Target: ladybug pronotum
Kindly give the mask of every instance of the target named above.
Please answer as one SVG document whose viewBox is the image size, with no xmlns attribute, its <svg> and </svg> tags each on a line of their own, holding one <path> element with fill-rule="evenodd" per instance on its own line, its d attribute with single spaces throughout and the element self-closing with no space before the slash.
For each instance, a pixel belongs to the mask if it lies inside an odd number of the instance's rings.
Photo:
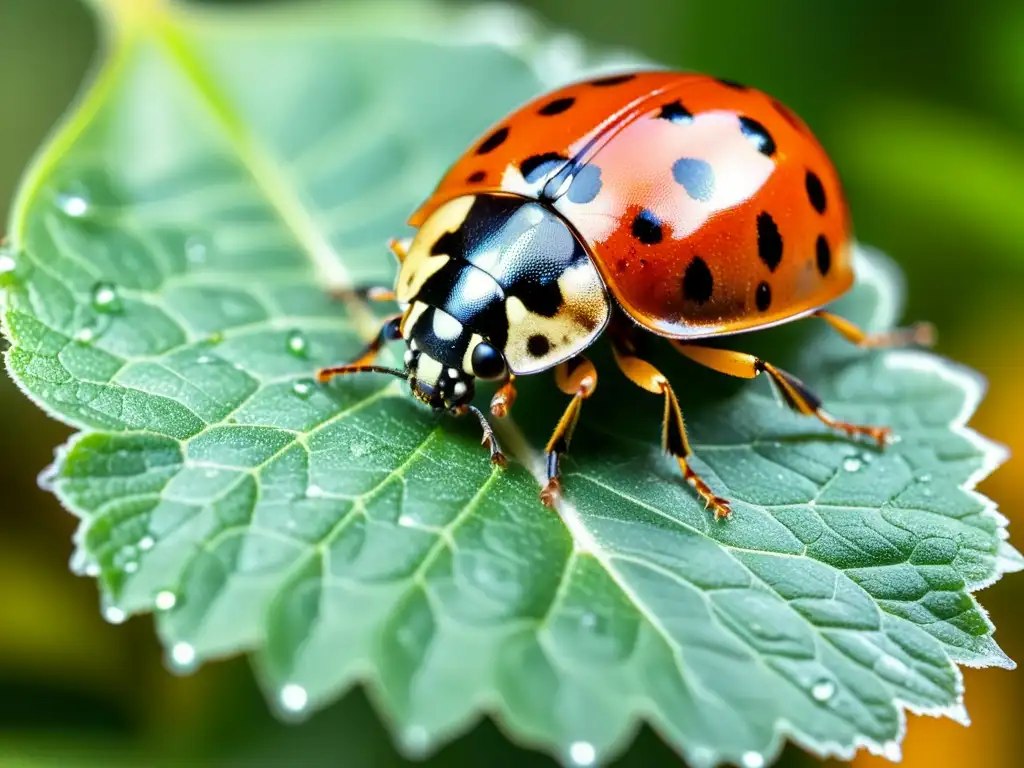
<svg viewBox="0 0 1024 768">
<path fill-rule="evenodd" d="M 476 378 L 500 382 L 490 408 L 497 418 L 506 415 L 515 398 L 515 377 L 554 369 L 557 386 L 571 399 L 546 448 L 547 481 L 540 498 L 551 506 L 559 494 L 559 459 L 567 450 L 583 403 L 597 388 L 597 370 L 582 353 L 607 330 L 618 367 L 636 386 L 665 398 L 663 446 L 678 462 L 684 477 L 717 517 L 729 515 L 729 502 L 715 494 L 690 466 L 691 453 L 678 400 L 667 378 L 635 352 L 634 336 L 643 329 L 667 338 L 682 355 L 725 374 L 749 379 L 766 372 L 790 407 L 851 435 L 866 435 L 885 445 L 890 429 L 842 422 L 823 410 L 821 400 L 795 377 L 757 357 L 695 342 L 814 316 L 824 320 L 849 341 L 866 348 L 930 341 L 927 324 L 873 336 L 821 308 L 847 291 L 853 283 L 851 218 L 836 170 L 808 127 L 784 105 L 755 89 L 701 75 L 666 71 L 624 72 L 570 85 L 526 104 L 493 127 L 452 166 L 427 201 L 409 217 L 416 236 L 390 244 L 401 264 L 395 287 L 360 289 L 365 298 L 397 301 L 403 312 L 388 319 L 366 351 L 353 364 L 319 371 L 320 381 L 355 372 L 380 371 L 408 379 L 413 395 L 433 408 L 457 415 L 472 413 L 479 419 L 494 462 L 505 462 L 485 415 L 472 405 Z M 402 338 L 406 344 L 404 372 L 371 364 L 384 343 Z"/>
</svg>

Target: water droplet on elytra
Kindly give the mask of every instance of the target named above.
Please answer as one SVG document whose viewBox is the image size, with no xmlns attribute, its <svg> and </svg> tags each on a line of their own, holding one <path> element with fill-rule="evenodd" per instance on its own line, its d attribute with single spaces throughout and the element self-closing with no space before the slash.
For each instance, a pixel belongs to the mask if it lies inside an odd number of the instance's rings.
<svg viewBox="0 0 1024 768">
<path fill-rule="evenodd" d="M 814 699 L 820 702 L 825 702 L 832 698 L 836 691 L 836 685 L 830 680 L 824 679 L 814 684 L 811 690 L 812 695 Z"/>
<path fill-rule="evenodd" d="M 300 331 L 294 330 L 289 333 L 286 340 L 286 346 L 289 352 L 294 355 L 300 357 L 305 357 L 307 352 L 308 344 L 306 338 Z"/>
<path fill-rule="evenodd" d="M 92 305 L 97 311 L 107 313 L 118 313 L 123 311 L 123 306 L 115 286 L 109 282 L 99 282 L 92 288 Z"/>
<path fill-rule="evenodd" d="M 305 688 L 292 682 L 283 686 L 279 694 L 279 700 L 280 704 L 286 711 L 294 713 L 302 712 L 306 707 L 308 703 L 308 694 Z"/>
<path fill-rule="evenodd" d="M 765 759 L 762 754 L 754 751 L 746 751 L 741 757 L 741 762 L 744 768 L 762 768 L 765 764 Z"/>
<path fill-rule="evenodd" d="M 585 741 L 575 741 L 570 745 L 569 754 L 570 759 L 575 765 L 582 766 L 591 766 L 595 761 L 597 756 L 594 745 Z"/>
<path fill-rule="evenodd" d="M 173 592 L 169 590 L 162 590 L 156 594 L 154 601 L 156 608 L 161 611 L 171 610 L 177 603 L 177 595 Z"/>
<path fill-rule="evenodd" d="M 862 462 L 857 457 L 851 457 L 843 460 L 843 469 L 849 472 L 856 472 L 862 467 Z"/>
</svg>

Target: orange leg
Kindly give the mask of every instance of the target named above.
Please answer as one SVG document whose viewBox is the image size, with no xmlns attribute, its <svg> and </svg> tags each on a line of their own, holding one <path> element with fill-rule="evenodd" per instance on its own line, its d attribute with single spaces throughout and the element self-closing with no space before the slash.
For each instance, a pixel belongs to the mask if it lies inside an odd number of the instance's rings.
<svg viewBox="0 0 1024 768">
<path fill-rule="evenodd" d="M 812 315 L 824 320 L 835 330 L 846 339 L 857 346 L 869 348 L 878 348 L 904 346 L 911 344 L 930 347 L 934 344 L 935 336 L 935 330 L 933 324 L 924 322 L 915 324 L 909 327 L 896 329 L 886 332 L 871 334 L 867 333 L 846 319 L 824 310 L 818 310 Z"/>
<path fill-rule="evenodd" d="M 324 382 L 336 375 L 341 375 L 349 369 L 364 367 L 371 364 L 385 343 L 401 338 L 400 326 L 403 315 L 399 314 L 387 318 L 381 327 L 376 336 L 359 356 L 349 364 L 338 368 L 321 369 L 317 375 L 319 381 Z"/>
<path fill-rule="evenodd" d="M 636 385 L 650 392 L 664 395 L 664 412 L 662 430 L 662 443 L 665 451 L 675 457 L 686 481 L 713 512 L 717 520 L 730 514 L 729 502 L 713 493 L 710 488 L 689 465 L 688 459 L 692 454 L 678 400 L 666 377 L 652 365 L 636 356 L 632 345 L 624 339 L 618 339 L 613 342 L 613 351 L 617 364 L 626 377 Z"/>
<path fill-rule="evenodd" d="M 559 479 L 559 462 L 561 455 L 568 451 L 570 442 L 579 417 L 583 400 L 592 395 L 597 385 L 597 373 L 592 363 L 583 356 L 577 356 L 558 365 L 555 371 L 555 381 L 560 390 L 573 397 L 555 428 L 545 450 L 547 459 L 547 483 L 540 495 L 541 501 L 549 507 L 553 506 L 560 494 L 561 486 Z"/>
<path fill-rule="evenodd" d="M 679 352 L 702 365 L 725 374 L 742 378 L 754 378 L 763 372 L 767 373 L 789 406 L 799 413 L 814 416 L 827 425 L 845 432 L 848 436 L 865 435 L 875 439 L 880 446 L 886 445 L 891 435 L 891 428 L 852 424 L 837 419 L 823 409 L 821 400 L 794 376 L 752 355 L 738 352 L 684 344 L 672 340 L 673 345 Z"/>
<path fill-rule="evenodd" d="M 393 290 L 380 286 L 361 286 L 359 287 L 348 287 L 332 289 L 330 295 L 334 298 L 343 300 L 352 298 L 376 302 L 383 302 L 394 301 L 396 297 Z"/>
<path fill-rule="evenodd" d="M 395 256 L 399 263 L 403 263 L 407 256 L 408 250 L 412 243 L 412 238 L 403 238 L 401 239 L 393 238 L 388 241 L 388 246 L 389 248 Z"/>
<path fill-rule="evenodd" d="M 491 401 L 490 408 L 491 412 L 495 417 L 502 418 L 506 417 L 510 409 L 516 398 L 515 379 L 515 374 L 509 374 L 508 378 L 495 393 Z"/>
</svg>

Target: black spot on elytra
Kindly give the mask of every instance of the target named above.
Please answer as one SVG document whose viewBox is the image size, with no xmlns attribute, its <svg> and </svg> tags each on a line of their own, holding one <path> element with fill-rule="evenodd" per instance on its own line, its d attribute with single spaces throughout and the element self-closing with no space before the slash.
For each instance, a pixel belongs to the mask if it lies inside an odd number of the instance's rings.
<svg viewBox="0 0 1024 768">
<path fill-rule="evenodd" d="M 503 127 L 496 130 L 481 143 L 476 150 L 476 154 L 481 155 L 489 153 L 501 145 L 507 138 L 509 134 L 509 127 Z"/>
<path fill-rule="evenodd" d="M 538 114 L 544 116 L 552 116 L 560 114 L 571 108 L 575 102 L 575 97 L 564 97 L 550 102 L 538 109 Z"/>
<path fill-rule="evenodd" d="M 826 194 L 820 178 L 812 171 L 808 170 L 805 177 L 805 185 L 808 197 L 813 208 L 820 214 L 824 213 L 827 205 Z"/>
<path fill-rule="evenodd" d="M 732 89 L 743 91 L 749 90 L 749 87 L 734 80 L 722 78 L 716 78 L 717 82 Z"/>
<path fill-rule="evenodd" d="M 713 278 L 707 263 L 700 257 L 696 255 L 687 267 L 683 279 L 683 294 L 686 299 L 702 304 L 711 298 L 713 291 Z"/>
<path fill-rule="evenodd" d="M 775 221 L 768 212 L 761 212 L 757 218 L 757 233 L 758 253 L 760 258 L 770 271 L 774 271 L 781 261 L 783 253 L 783 241 Z"/>
<path fill-rule="evenodd" d="M 585 204 L 594 200 L 602 188 L 601 173 L 601 168 L 591 163 L 580 169 L 574 177 L 565 195 L 573 204 Z"/>
<path fill-rule="evenodd" d="M 764 312 L 770 307 L 772 298 L 770 285 L 766 282 L 762 281 L 758 286 L 756 290 L 755 299 L 758 310 Z"/>
<path fill-rule="evenodd" d="M 486 177 L 486 172 L 479 170 L 474 172 L 467 177 L 467 183 L 479 183 L 483 181 Z"/>
<path fill-rule="evenodd" d="M 536 358 L 542 357 L 548 353 L 550 349 L 550 342 L 548 338 L 542 334 L 534 334 L 529 337 L 527 341 L 527 350 L 530 355 Z"/>
<path fill-rule="evenodd" d="M 680 100 L 676 100 L 662 106 L 657 117 L 678 124 L 689 124 L 693 122 L 693 114 L 683 106 Z"/>
<path fill-rule="evenodd" d="M 675 181 L 683 186 L 687 193 L 692 199 L 704 202 L 709 201 L 714 194 L 715 182 L 715 176 L 712 166 L 704 160 L 693 158 L 679 158 L 673 165 L 672 171 Z"/>
<path fill-rule="evenodd" d="M 632 225 L 632 233 L 635 238 L 645 245 L 653 245 L 661 242 L 663 235 L 661 223 L 659 219 L 649 210 L 643 208 L 634 219 Z"/>
<path fill-rule="evenodd" d="M 816 261 L 819 272 L 823 277 L 827 275 L 831 266 L 831 250 L 828 242 L 824 235 L 820 235 L 817 239 L 816 244 Z"/>
<path fill-rule="evenodd" d="M 552 170 L 556 163 L 559 167 L 569 159 L 557 153 L 549 152 L 528 157 L 520 165 L 520 170 L 525 180 L 530 183 L 538 181 L 548 172 Z"/>
<path fill-rule="evenodd" d="M 622 75 L 612 76 L 596 79 L 591 81 L 590 84 L 597 87 L 606 87 L 618 85 L 629 81 L 635 79 L 636 75 L 634 74 L 626 74 Z"/>
<path fill-rule="evenodd" d="M 774 140 L 763 125 L 754 119 L 746 117 L 740 117 L 740 122 L 741 130 L 746 138 L 752 143 L 759 152 L 769 157 L 775 154 L 777 147 Z"/>
</svg>

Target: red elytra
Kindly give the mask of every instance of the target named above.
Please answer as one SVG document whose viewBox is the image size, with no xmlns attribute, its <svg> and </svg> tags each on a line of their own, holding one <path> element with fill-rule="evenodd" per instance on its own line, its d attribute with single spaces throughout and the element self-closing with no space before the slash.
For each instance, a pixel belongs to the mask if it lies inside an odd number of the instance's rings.
<svg viewBox="0 0 1024 768">
<path fill-rule="evenodd" d="M 462 195 L 499 191 L 538 197 L 553 191 L 551 204 L 580 233 L 614 298 L 633 319 L 657 334 L 678 338 L 697 338 L 767 326 L 809 313 L 844 293 L 853 284 L 850 213 L 833 163 L 805 124 L 785 106 L 758 90 L 697 74 L 651 71 L 609 77 L 573 84 L 533 100 L 498 123 L 452 166 L 428 200 L 410 217 L 409 223 L 418 227 L 440 204 Z M 552 191 L 549 182 L 571 158 L 573 180 Z M 547 173 L 524 178 L 532 163 Z"/>
</svg>

